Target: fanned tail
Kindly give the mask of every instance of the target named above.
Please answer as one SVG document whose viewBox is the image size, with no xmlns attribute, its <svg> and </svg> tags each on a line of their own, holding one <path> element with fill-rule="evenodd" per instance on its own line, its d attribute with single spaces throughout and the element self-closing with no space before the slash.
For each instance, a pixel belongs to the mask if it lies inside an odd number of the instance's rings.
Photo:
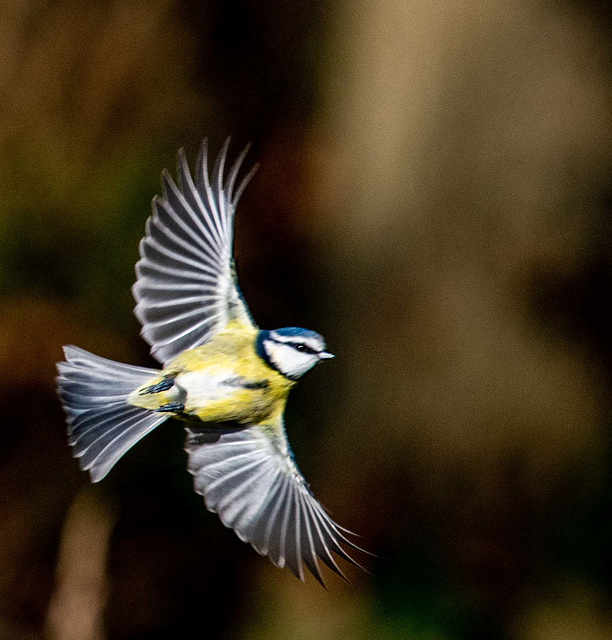
<svg viewBox="0 0 612 640">
<path fill-rule="evenodd" d="M 149 379 L 157 375 L 159 371 L 119 363 L 96 356 L 82 349 L 67 345 L 64 349 L 65 361 L 57 364 L 59 374 L 57 378 L 58 393 L 67 416 L 69 444 L 73 447 L 73 455 L 78 458 L 81 469 L 89 471 L 92 482 L 97 482 L 104 478 L 117 461 L 139 440 L 169 417 L 128 404 L 127 398 L 130 393 Z"/>
</svg>

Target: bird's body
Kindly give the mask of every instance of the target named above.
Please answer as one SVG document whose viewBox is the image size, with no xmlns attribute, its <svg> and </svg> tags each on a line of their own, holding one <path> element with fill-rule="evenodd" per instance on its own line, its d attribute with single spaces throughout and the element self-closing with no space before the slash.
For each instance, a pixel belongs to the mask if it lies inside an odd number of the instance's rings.
<svg viewBox="0 0 612 640">
<path fill-rule="evenodd" d="M 67 360 L 58 364 L 58 392 L 67 415 L 69 440 L 82 469 L 89 470 L 93 482 L 101 481 L 120 458 L 140 439 L 171 417 L 184 421 L 189 470 L 194 476 L 194 489 L 203 496 L 207 507 L 241 538 L 280 567 L 288 565 L 296 576 L 303 578 L 303 563 L 322 582 L 318 559 L 343 576 L 331 552 L 355 564 L 341 545 L 355 546 L 315 499 L 295 463 L 285 433 L 283 416 L 288 394 L 299 378 L 323 359 L 334 357 L 325 350 L 324 338 L 314 331 L 293 327 L 261 331 L 254 323 L 238 289 L 232 255 L 233 217 L 236 204 L 253 171 L 234 189 L 245 149 L 224 177 L 227 140 L 209 178 L 206 143 L 202 147 L 192 178 L 182 149 L 179 153 L 178 186 L 166 171 L 162 175 L 163 196 L 153 199 L 153 215 L 148 219 L 136 269 L 137 277 L 133 290 L 137 303 L 135 312 L 142 325 L 141 335 L 151 346 L 151 354 L 163 364 L 160 371 L 109 361 L 72 346 L 63 348 Z"/>
<path fill-rule="evenodd" d="M 183 409 L 171 412 L 176 417 L 187 420 L 196 418 L 203 422 L 222 422 L 255 423 L 276 421 L 283 412 L 289 391 L 295 383 L 267 365 L 256 351 L 257 332 L 234 323 L 204 345 L 184 352 L 168 363 L 159 375 L 147 381 L 131 393 L 128 400 L 132 405 L 155 411 L 172 403 L 179 403 Z M 156 393 L 145 393 L 165 380 L 173 381 L 172 387 Z"/>
</svg>

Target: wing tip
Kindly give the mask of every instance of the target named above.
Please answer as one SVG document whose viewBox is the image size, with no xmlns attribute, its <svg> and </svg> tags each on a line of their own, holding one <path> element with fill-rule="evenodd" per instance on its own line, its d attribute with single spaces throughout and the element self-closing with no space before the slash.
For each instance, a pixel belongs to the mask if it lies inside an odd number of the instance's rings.
<svg viewBox="0 0 612 640">
<path fill-rule="evenodd" d="M 161 173 L 161 177 L 162 199 L 157 194 L 153 199 L 154 203 L 157 197 L 157 202 L 163 204 L 168 202 L 168 192 L 175 185 L 174 180 L 168 169 L 164 168 Z"/>
</svg>

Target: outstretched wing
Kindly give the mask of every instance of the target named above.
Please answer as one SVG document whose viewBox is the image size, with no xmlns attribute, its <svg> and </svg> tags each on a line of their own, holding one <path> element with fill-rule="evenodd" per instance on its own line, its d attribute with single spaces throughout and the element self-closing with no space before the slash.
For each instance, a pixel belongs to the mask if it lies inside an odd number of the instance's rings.
<svg viewBox="0 0 612 640">
<path fill-rule="evenodd" d="M 360 566 L 341 546 L 346 545 L 362 551 L 344 536 L 343 532 L 349 533 L 334 522 L 315 498 L 293 460 L 281 419 L 280 423 L 275 425 L 263 424 L 223 431 L 187 427 L 186 450 L 189 456 L 188 469 L 194 477 L 194 490 L 203 496 L 208 509 L 217 513 L 225 526 L 234 529 L 240 539 L 251 544 L 260 555 L 267 555 L 276 566 L 281 568 L 286 564 L 299 579 L 304 580 L 303 563 L 307 566 L 319 582 L 324 585 L 318 558 L 346 580 L 331 552 L 355 565 Z"/>
<path fill-rule="evenodd" d="M 151 354 L 163 364 L 171 360 L 183 351 L 203 344 L 233 321 L 255 327 L 237 286 L 232 258 L 233 216 L 238 200 L 257 167 L 253 168 L 234 191 L 238 172 L 249 147 L 239 155 L 225 178 L 224 169 L 229 142 L 228 138 L 217 158 L 210 179 L 208 171 L 207 140 L 202 145 L 195 168 L 195 182 L 191 175 L 183 149 L 178 152 L 178 186 L 166 170 L 162 174 L 162 197 L 156 196 L 152 204 L 153 212 L 146 225 L 146 233 L 140 244 L 140 259 L 136 266 L 137 280 L 132 290 L 136 301 L 135 313 L 142 325 L 141 334 L 151 346 Z"/>
</svg>

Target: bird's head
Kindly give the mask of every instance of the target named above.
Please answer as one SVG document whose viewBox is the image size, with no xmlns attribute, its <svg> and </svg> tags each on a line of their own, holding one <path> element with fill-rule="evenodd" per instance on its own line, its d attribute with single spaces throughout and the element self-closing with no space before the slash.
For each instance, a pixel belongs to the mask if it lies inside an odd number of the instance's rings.
<svg viewBox="0 0 612 640">
<path fill-rule="evenodd" d="M 257 340 L 257 353 L 271 367 L 286 377 L 292 380 L 297 380 L 321 360 L 333 358 L 333 354 L 326 351 L 323 337 L 314 331 L 295 327 L 287 327 L 273 330 L 263 330 L 259 332 Z"/>
</svg>

